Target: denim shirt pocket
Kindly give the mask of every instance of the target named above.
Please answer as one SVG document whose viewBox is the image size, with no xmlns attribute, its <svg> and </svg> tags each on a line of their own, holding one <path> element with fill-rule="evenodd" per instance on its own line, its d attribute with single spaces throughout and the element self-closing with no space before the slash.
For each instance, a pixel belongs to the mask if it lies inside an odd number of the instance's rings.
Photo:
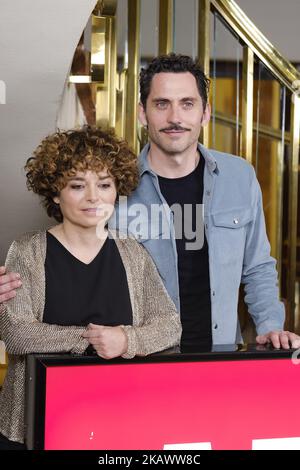
<svg viewBox="0 0 300 470">
<path fill-rule="evenodd" d="M 212 214 L 212 218 L 214 226 L 219 227 L 229 228 L 236 229 L 243 227 L 247 224 L 252 220 L 252 212 L 251 208 L 238 208 L 236 209 L 232 209 Z"/>
<path fill-rule="evenodd" d="M 214 252 L 219 264 L 238 264 L 241 270 L 243 261 L 246 238 L 246 228 L 253 218 L 253 212 L 251 208 L 247 207 L 239 207 L 212 214 L 212 232 L 214 243 Z"/>
</svg>

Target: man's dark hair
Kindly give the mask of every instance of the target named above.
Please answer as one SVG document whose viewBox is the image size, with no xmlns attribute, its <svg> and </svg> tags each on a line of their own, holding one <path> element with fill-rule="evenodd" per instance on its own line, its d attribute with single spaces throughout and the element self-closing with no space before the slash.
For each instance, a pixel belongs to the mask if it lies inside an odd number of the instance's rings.
<svg viewBox="0 0 300 470">
<path fill-rule="evenodd" d="M 205 109 L 208 99 L 209 84 L 210 80 L 205 75 L 201 67 L 189 56 L 171 53 L 166 55 L 162 55 L 153 59 L 146 68 L 141 69 L 139 80 L 140 86 L 140 100 L 145 110 L 147 99 L 150 93 L 151 83 L 154 75 L 162 72 L 169 73 L 178 73 L 189 72 L 195 77 L 199 93 L 202 99 L 203 107 Z"/>
</svg>

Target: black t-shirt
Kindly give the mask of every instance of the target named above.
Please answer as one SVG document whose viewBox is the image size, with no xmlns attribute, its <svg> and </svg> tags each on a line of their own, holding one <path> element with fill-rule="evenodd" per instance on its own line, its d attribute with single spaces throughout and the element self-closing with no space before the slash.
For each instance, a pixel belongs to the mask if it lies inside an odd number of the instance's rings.
<svg viewBox="0 0 300 470">
<path fill-rule="evenodd" d="M 191 226 L 194 233 L 196 229 L 196 204 L 202 204 L 203 196 L 203 182 L 205 161 L 202 155 L 200 158 L 199 163 L 193 172 L 183 177 L 172 179 L 158 176 L 159 183 L 161 191 L 169 206 L 176 204 L 181 205 L 182 217 L 182 238 L 176 238 L 180 233 L 175 223 L 176 244 L 178 256 L 178 264 L 179 286 L 181 318 L 183 329 L 181 341 L 181 350 L 187 352 L 210 348 L 212 340 L 211 327 L 211 309 L 208 247 L 206 238 L 204 234 L 204 243 L 202 247 L 190 250 L 186 249 L 186 243 L 196 242 L 190 236 Z M 183 221 L 185 217 L 185 227 L 190 230 L 185 232 Z M 176 222 L 176 209 L 174 214 Z M 198 211 L 198 216 L 203 211 Z"/>
<path fill-rule="evenodd" d="M 114 240 L 108 237 L 96 257 L 88 264 L 83 263 L 71 254 L 51 233 L 47 232 L 47 247 L 45 263 L 46 289 L 44 314 L 43 321 L 50 324 L 85 326 L 89 323 L 109 326 L 126 325 L 132 324 L 132 310 L 125 268 Z"/>
</svg>

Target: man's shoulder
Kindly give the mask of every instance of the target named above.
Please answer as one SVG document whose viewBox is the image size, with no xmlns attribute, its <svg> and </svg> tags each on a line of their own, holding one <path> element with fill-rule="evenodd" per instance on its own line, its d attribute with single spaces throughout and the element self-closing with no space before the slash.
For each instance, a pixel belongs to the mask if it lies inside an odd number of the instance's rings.
<svg viewBox="0 0 300 470">
<path fill-rule="evenodd" d="M 247 172 L 248 173 L 253 171 L 253 167 L 245 158 L 231 154 L 223 152 L 218 151 L 213 149 L 208 149 L 208 151 L 212 157 L 216 160 L 217 166 L 225 170 L 230 169 L 234 169 Z"/>
<path fill-rule="evenodd" d="M 239 182 L 239 185 L 252 185 L 252 183 L 256 181 L 256 176 L 255 171 L 252 165 L 245 159 L 239 156 L 227 153 L 209 149 L 208 151 L 211 157 L 215 160 L 219 176 L 221 180 L 225 179 L 227 181 Z"/>
</svg>

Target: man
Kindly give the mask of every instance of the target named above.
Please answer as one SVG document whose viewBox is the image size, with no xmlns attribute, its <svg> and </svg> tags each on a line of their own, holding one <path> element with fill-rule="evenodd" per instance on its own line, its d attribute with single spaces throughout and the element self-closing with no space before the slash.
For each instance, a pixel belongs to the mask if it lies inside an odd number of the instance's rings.
<svg viewBox="0 0 300 470">
<path fill-rule="evenodd" d="M 148 129 L 149 143 L 142 151 L 140 157 L 141 182 L 138 188 L 127 201 L 120 201 L 115 223 L 122 229 L 126 229 L 139 239 L 151 255 L 155 262 L 168 292 L 180 312 L 183 329 L 181 344 L 183 350 L 187 351 L 215 344 L 230 344 L 241 341 L 237 312 L 238 295 L 241 282 L 245 285 L 245 300 L 258 332 L 257 343 L 264 344 L 270 342 L 277 348 L 300 347 L 300 337 L 290 332 L 283 331 L 284 307 L 278 299 L 277 276 L 274 259 L 270 257 L 270 247 L 266 235 L 261 193 L 253 168 L 243 159 L 207 149 L 197 143 L 201 128 L 210 120 L 210 107 L 207 101 L 208 79 L 190 57 L 172 54 L 154 59 L 140 74 L 141 102 L 139 106 L 139 120 Z M 19 281 L 13 273 L 0 277 L 0 302 L 13 295 Z M 199 218 L 203 206 L 204 235 L 201 241 Z M 156 207 L 160 209 L 156 212 L 151 210 Z"/>
</svg>

